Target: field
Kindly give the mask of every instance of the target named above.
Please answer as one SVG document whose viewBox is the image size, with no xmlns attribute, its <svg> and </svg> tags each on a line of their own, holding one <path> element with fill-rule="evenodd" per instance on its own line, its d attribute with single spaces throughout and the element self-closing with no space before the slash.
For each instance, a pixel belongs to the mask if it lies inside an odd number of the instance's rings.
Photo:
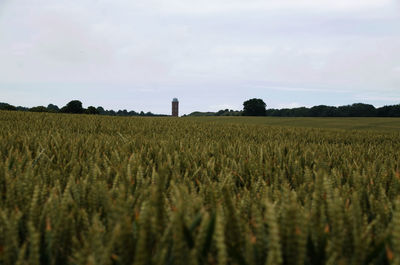
<svg viewBox="0 0 400 265">
<path fill-rule="evenodd" d="M 304 265 L 331 264 L 400 264 L 400 119 L 367 119 L 218 118 L 134 118 L 13 112 L 2 111 L 0 117 L 0 264 L 188 264 L 192 265 L 209 264 L 272 265 L 289 264 Z"/>
<path fill-rule="evenodd" d="M 351 130 L 358 130 L 389 131 L 400 132 L 400 118 L 302 118 L 280 117 L 228 117 L 189 117 L 185 118 L 194 121 L 228 123 L 253 124 L 272 126 L 276 126 L 308 128 L 321 128 L 328 129 Z"/>
</svg>

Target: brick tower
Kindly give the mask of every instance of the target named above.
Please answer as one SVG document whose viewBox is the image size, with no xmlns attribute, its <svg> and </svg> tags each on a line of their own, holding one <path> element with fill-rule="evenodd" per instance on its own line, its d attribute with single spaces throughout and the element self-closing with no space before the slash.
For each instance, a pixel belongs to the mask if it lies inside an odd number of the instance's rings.
<svg viewBox="0 0 400 265">
<path fill-rule="evenodd" d="M 178 117 L 179 115 L 179 102 L 177 98 L 173 98 L 172 103 L 172 116 L 174 117 Z"/>
</svg>

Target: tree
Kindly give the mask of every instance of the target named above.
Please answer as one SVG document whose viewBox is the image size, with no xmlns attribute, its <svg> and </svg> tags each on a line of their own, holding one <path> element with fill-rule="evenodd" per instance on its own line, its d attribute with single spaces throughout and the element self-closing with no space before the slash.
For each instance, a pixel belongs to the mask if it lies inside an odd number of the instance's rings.
<svg viewBox="0 0 400 265">
<path fill-rule="evenodd" d="M 261 99 L 254 98 L 249 100 L 248 100 L 243 103 L 244 108 L 243 109 L 243 115 L 246 116 L 265 116 L 266 114 L 266 103 Z"/>
<path fill-rule="evenodd" d="M 14 106 L 7 103 L 0 103 L 0 110 L 10 110 L 14 111 L 18 109 Z"/>
<path fill-rule="evenodd" d="M 98 109 L 97 110 L 100 115 L 105 115 L 106 114 L 104 108 L 100 106 L 96 108 Z"/>
<path fill-rule="evenodd" d="M 98 108 L 97 110 L 94 106 L 89 106 L 85 112 L 87 113 L 85 114 L 92 114 L 94 115 L 99 114 Z"/>
<path fill-rule="evenodd" d="M 72 113 L 79 114 L 84 112 L 84 110 L 82 106 L 82 102 L 78 100 L 74 100 L 72 101 L 71 101 L 65 106 L 61 109 L 61 112 L 68 113 Z"/>
<path fill-rule="evenodd" d="M 18 111 L 29 111 L 29 108 L 20 106 L 17 106 L 16 109 Z"/>
<path fill-rule="evenodd" d="M 323 105 L 313 106 L 309 111 L 309 116 L 314 117 L 332 117 L 337 116 L 337 111 L 336 107 L 334 107 Z"/>
<path fill-rule="evenodd" d="M 29 109 L 29 111 L 34 112 L 48 112 L 48 109 L 44 106 L 35 106 L 37 107 L 33 107 Z"/>
<path fill-rule="evenodd" d="M 384 106 L 377 109 L 377 116 L 382 117 L 400 117 L 400 104 L 398 105 Z"/>
<path fill-rule="evenodd" d="M 47 109 L 49 112 L 57 112 L 59 111 L 59 107 L 56 105 L 52 104 L 48 104 Z"/>
<path fill-rule="evenodd" d="M 374 106 L 369 104 L 357 103 L 353 104 L 352 103 L 350 110 L 350 116 L 355 117 L 371 117 L 376 116 L 376 110 Z"/>
<path fill-rule="evenodd" d="M 128 116 L 129 115 L 127 110 L 125 109 L 123 110 L 118 110 L 116 115 L 119 116 Z"/>
</svg>

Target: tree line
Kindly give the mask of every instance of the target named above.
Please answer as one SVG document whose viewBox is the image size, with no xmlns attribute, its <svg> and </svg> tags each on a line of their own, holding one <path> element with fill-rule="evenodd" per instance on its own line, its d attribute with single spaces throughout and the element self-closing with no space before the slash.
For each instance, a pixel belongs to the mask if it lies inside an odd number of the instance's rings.
<svg viewBox="0 0 400 265">
<path fill-rule="evenodd" d="M 43 106 L 37 106 L 30 108 L 19 106 L 14 106 L 7 103 L 0 103 L 0 110 L 19 111 L 41 112 L 58 113 L 84 114 L 100 115 L 119 116 L 168 116 L 166 115 L 158 114 L 154 114 L 151 112 L 143 112 L 129 111 L 125 109 L 116 111 L 112 110 L 106 110 L 100 106 L 98 107 L 90 106 L 87 108 L 83 108 L 82 102 L 78 100 L 72 100 L 64 106 L 60 108 L 56 105 L 50 103 L 47 107 Z"/>
<path fill-rule="evenodd" d="M 243 103 L 243 110 L 239 111 L 225 109 L 217 112 L 194 112 L 188 115 L 191 116 L 265 116 L 288 117 L 400 117 L 400 104 L 396 105 L 388 105 L 376 109 L 373 105 L 361 103 L 357 103 L 337 107 L 333 106 L 321 105 L 314 106 L 310 108 L 305 107 L 276 109 L 266 109 L 266 103 L 261 99 L 254 98 L 248 100 Z"/>
<path fill-rule="evenodd" d="M 376 109 L 373 105 L 360 103 L 355 103 L 355 104 L 336 107 L 332 106 L 320 105 L 309 108 L 304 107 L 288 109 L 270 109 L 266 110 L 266 116 L 296 117 L 400 117 L 400 105 L 394 105 L 384 106 Z"/>
<path fill-rule="evenodd" d="M 370 104 L 358 103 L 336 107 L 335 106 L 319 105 L 309 108 L 305 107 L 276 109 L 267 109 L 266 104 L 262 99 L 254 98 L 248 100 L 243 103 L 243 110 L 236 110 L 226 109 L 215 112 L 201 112 L 197 111 L 185 116 L 265 116 L 288 117 L 400 117 L 400 104 L 394 105 L 389 105 L 377 108 Z M 39 112 L 62 113 L 85 114 L 117 116 L 169 116 L 161 114 L 154 114 L 151 112 L 143 112 L 129 111 L 125 109 L 116 111 L 112 110 L 105 110 L 102 106 L 97 107 L 91 106 L 87 108 L 83 108 L 81 100 L 72 100 L 61 108 L 53 104 L 49 104 L 47 107 L 43 106 L 38 106 L 30 108 L 18 106 L 14 106 L 7 103 L 0 103 L 0 110 L 23 111 Z"/>
</svg>

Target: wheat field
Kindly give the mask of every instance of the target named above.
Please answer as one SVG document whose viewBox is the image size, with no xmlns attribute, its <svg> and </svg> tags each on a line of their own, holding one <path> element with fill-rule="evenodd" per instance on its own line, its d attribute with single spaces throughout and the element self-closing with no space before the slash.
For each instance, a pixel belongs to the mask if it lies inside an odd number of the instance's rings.
<svg viewBox="0 0 400 265">
<path fill-rule="evenodd" d="M 0 111 L 0 264 L 105 264 L 191 264 L 287 265 L 348 264 L 400 264 L 400 132 L 396 130 L 346 130 L 296 127 L 240 122 L 241 118 L 234 122 L 202 121 L 186 118 L 134 118 L 12 112 Z"/>
</svg>

